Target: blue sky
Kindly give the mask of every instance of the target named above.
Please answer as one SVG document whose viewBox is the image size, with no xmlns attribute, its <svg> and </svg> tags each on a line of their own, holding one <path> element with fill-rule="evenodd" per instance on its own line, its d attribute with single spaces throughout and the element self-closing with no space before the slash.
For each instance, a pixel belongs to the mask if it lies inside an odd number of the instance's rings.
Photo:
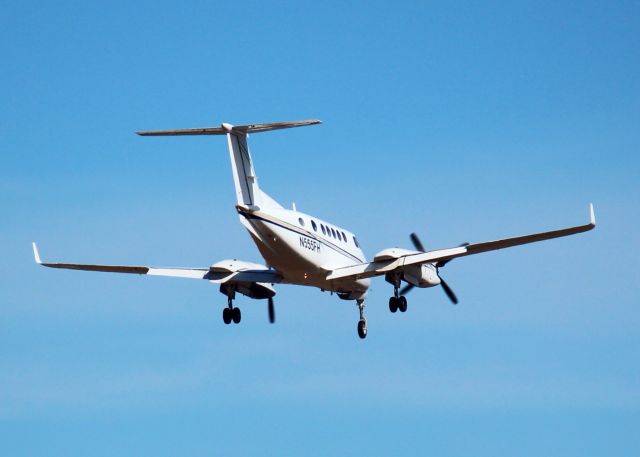
<svg viewBox="0 0 640 457">
<path fill-rule="evenodd" d="M 4 455 L 390 455 L 638 455 L 640 415 L 640 278 L 637 267 L 640 192 L 640 51 L 640 5 L 636 2 L 306 2 L 180 2 L 73 2 L 39 3 L 4 1 L 0 18 L 0 210 L 0 253 L 0 452 Z M 220 318 L 225 299 L 212 285 L 194 281 L 48 270 L 33 265 L 29 242 L 38 240 L 44 259 L 104 263 L 205 266 L 225 258 L 261 259 L 237 219 L 225 141 L 219 138 L 139 138 L 133 130 L 303 119 L 322 118 L 322 126 L 252 136 L 251 146 L 261 184 L 277 200 L 354 230 L 369 257 L 384 247 L 409 246 L 408 234 L 416 230 L 427 247 L 438 248 L 586 222 L 588 202 L 594 202 L 599 227 L 589 234 L 453 261 L 442 272 L 462 302 L 453 308 L 440 289 L 413 291 L 406 315 L 390 315 L 386 303 L 392 288 L 375 279 L 368 302 L 369 337 L 363 342 L 356 337 L 357 307 L 312 289 L 278 286 L 276 326 L 268 325 L 265 303 L 240 297 L 243 324 L 227 328 Z"/>
</svg>

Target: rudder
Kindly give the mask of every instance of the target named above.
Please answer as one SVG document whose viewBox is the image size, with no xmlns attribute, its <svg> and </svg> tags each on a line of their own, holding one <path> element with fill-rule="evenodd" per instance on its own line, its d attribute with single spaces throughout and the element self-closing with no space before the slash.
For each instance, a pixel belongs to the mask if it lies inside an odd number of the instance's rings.
<svg viewBox="0 0 640 457">
<path fill-rule="evenodd" d="M 262 202 L 261 195 L 248 146 L 247 138 L 248 134 L 239 132 L 228 132 L 227 137 L 237 202 L 240 205 L 252 207 L 254 206 L 259 207 Z"/>
</svg>

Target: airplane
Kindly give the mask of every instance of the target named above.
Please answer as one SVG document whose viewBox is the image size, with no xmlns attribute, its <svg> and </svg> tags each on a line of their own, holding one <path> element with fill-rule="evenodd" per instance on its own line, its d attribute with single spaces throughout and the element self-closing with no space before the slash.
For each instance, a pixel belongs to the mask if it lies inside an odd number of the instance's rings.
<svg viewBox="0 0 640 457">
<path fill-rule="evenodd" d="M 345 228 L 297 210 L 294 204 L 292 209 L 284 208 L 260 188 L 248 145 L 249 134 L 319 124 L 319 120 L 298 121 L 242 125 L 223 123 L 218 127 L 169 130 L 137 131 L 142 136 L 224 135 L 227 140 L 236 197 L 236 208 L 240 221 L 249 233 L 265 261 L 265 265 L 233 259 L 222 260 L 205 268 L 189 268 L 61 263 L 48 263 L 41 260 L 36 244 L 32 244 L 36 264 L 52 268 L 174 277 L 206 280 L 219 286 L 219 291 L 227 297 L 227 306 L 222 309 L 224 324 L 241 323 L 241 310 L 232 303 L 238 293 L 253 299 L 267 300 L 269 321 L 275 323 L 275 311 L 273 298 L 276 294 L 274 284 L 288 284 L 313 287 L 336 294 L 340 299 L 355 301 L 359 311 L 357 331 L 361 340 L 367 336 L 367 321 L 364 311 L 371 277 L 381 276 L 393 286 L 393 294 L 388 301 L 391 313 L 407 311 L 408 304 L 406 294 L 415 287 L 424 288 L 440 286 L 453 304 L 458 304 L 458 298 L 439 273 L 452 259 L 580 233 L 593 229 L 596 225 L 593 204 L 589 205 L 590 218 L 588 224 L 487 242 L 467 243 L 443 249 L 427 250 L 414 232 L 410 237 L 415 250 L 396 248 L 383 249 L 375 255 L 371 261 L 367 261 L 356 236 Z"/>
</svg>

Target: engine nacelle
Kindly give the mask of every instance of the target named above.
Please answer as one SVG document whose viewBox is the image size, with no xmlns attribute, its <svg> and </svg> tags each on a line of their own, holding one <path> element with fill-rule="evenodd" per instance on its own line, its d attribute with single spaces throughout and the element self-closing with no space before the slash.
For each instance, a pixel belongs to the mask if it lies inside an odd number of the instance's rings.
<svg viewBox="0 0 640 457">
<path fill-rule="evenodd" d="M 374 257 L 374 261 L 386 261 L 398 259 L 400 257 L 408 255 L 415 254 L 419 253 L 419 251 L 415 251 L 399 248 L 387 248 L 377 253 Z"/>
<path fill-rule="evenodd" d="M 276 292 L 271 284 L 248 279 L 246 273 L 269 271 L 266 266 L 250 262 L 233 259 L 220 261 L 210 267 L 209 276 L 212 282 L 220 283 L 220 292 L 225 295 L 230 296 L 237 292 L 253 299 L 265 299 L 274 297 Z"/>
<path fill-rule="evenodd" d="M 276 291 L 270 284 L 254 282 L 238 282 L 230 281 L 220 285 L 220 292 L 228 297 L 233 289 L 233 293 L 237 292 L 253 299 L 264 299 L 271 298 L 276 295 Z"/>
<path fill-rule="evenodd" d="M 421 265 L 410 265 L 403 268 L 403 279 L 414 286 L 422 288 L 431 287 L 439 285 L 441 281 L 437 273 L 437 270 L 435 266 L 431 264 L 423 264 Z"/>
<path fill-rule="evenodd" d="M 227 259 L 218 262 L 210 266 L 210 271 L 214 272 L 229 273 L 241 271 L 246 270 L 269 270 L 266 266 L 260 264 L 234 259 Z"/>
</svg>

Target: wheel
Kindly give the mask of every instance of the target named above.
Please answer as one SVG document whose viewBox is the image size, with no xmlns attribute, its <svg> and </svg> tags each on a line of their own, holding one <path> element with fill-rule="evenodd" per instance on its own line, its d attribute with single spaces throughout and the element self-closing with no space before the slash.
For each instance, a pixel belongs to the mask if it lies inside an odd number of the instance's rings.
<svg viewBox="0 0 640 457">
<path fill-rule="evenodd" d="M 236 307 L 232 309 L 232 318 L 234 323 L 236 324 L 240 323 L 241 319 L 241 312 L 239 308 Z"/>
<path fill-rule="evenodd" d="M 361 339 L 365 338 L 367 334 L 367 325 L 366 320 L 360 320 L 358 323 L 357 330 L 358 328 L 358 334 Z"/>
<path fill-rule="evenodd" d="M 407 311 L 407 300 L 405 296 L 403 295 L 404 296 L 400 296 L 398 300 L 398 309 L 403 313 Z"/>
<path fill-rule="evenodd" d="M 389 300 L 389 309 L 392 313 L 396 313 L 398 309 L 398 301 L 395 297 L 391 296 Z"/>
<path fill-rule="evenodd" d="M 223 311 L 223 320 L 225 324 L 230 324 L 232 319 L 231 310 L 230 308 L 224 308 Z"/>
</svg>

